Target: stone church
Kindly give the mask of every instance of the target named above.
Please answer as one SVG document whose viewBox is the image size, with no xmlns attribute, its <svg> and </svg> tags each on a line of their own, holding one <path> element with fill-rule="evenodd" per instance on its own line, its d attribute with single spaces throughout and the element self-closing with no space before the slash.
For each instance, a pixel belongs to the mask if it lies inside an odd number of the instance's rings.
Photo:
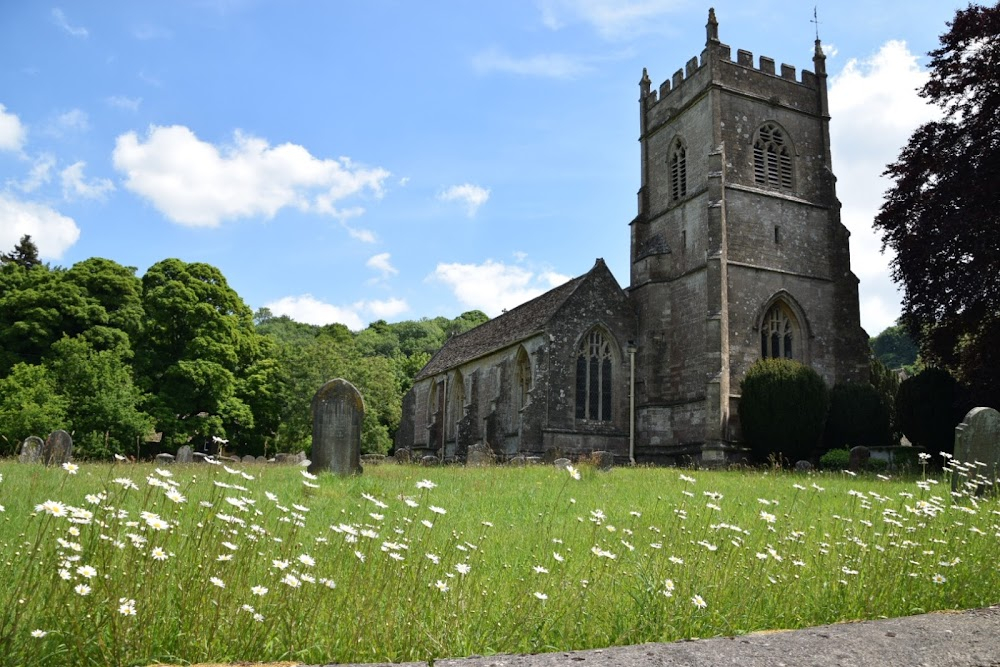
<svg viewBox="0 0 1000 667">
<path fill-rule="evenodd" d="M 752 363 L 763 357 L 790 357 L 813 367 L 829 384 L 867 379 L 868 339 L 859 322 L 858 281 L 850 269 L 849 233 L 842 223 L 831 162 L 825 57 L 817 38 L 812 71 L 801 71 L 761 55 L 755 65 L 752 53 L 721 44 L 714 10 L 709 11 L 705 49 L 654 90 L 645 69 L 639 85 L 641 173 L 637 215 L 631 222 L 631 276 L 624 290 L 600 258 L 587 273 L 448 341 L 420 372 L 405 399 L 396 446 L 446 456 L 463 456 L 471 444 L 485 442 L 500 456 L 553 453 L 572 455 L 607 449 L 620 461 L 720 463 L 740 457 L 738 407 L 741 380 Z"/>
</svg>

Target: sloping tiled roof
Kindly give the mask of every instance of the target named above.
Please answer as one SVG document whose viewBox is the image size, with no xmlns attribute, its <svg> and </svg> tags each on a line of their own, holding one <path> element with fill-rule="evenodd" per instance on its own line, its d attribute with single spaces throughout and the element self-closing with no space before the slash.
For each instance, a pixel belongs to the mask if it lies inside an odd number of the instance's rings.
<svg viewBox="0 0 1000 667">
<path fill-rule="evenodd" d="M 415 377 L 415 381 L 446 371 L 472 360 L 525 339 L 543 329 L 544 325 L 589 274 L 589 272 L 561 285 L 464 333 L 451 337 Z"/>
</svg>

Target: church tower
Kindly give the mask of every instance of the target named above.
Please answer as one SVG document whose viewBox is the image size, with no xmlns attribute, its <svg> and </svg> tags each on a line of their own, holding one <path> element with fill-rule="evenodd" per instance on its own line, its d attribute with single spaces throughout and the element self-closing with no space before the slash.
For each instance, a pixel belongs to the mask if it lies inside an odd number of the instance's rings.
<svg viewBox="0 0 1000 667">
<path fill-rule="evenodd" d="M 636 455 L 663 463 L 688 458 L 707 463 L 721 463 L 738 452 L 740 435 L 737 413 L 741 380 L 751 364 L 763 357 L 793 358 L 814 368 L 831 387 L 837 382 L 867 379 L 867 336 L 859 324 L 858 282 L 850 268 L 849 233 L 841 222 L 831 161 L 825 56 L 817 38 L 812 70 L 797 76 L 795 68 L 761 55 L 756 66 L 751 52 L 738 50 L 733 61 L 730 47 L 720 42 L 715 10 L 709 10 L 705 50 L 654 91 L 645 69 L 640 84 L 641 183 L 637 216 L 631 224 L 631 278 L 628 292 L 638 315 L 635 403 Z"/>
</svg>

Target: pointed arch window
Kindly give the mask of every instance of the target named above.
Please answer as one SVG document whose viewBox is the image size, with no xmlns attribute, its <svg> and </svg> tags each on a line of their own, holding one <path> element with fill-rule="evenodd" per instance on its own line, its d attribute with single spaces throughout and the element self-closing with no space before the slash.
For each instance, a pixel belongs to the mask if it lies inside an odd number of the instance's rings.
<svg viewBox="0 0 1000 667">
<path fill-rule="evenodd" d="M 670 181 L 670 196 L 672 201 L 677 201 L 686 196 L 687 192 L 686 157 L 686 148 L 679 137 L 673 141 L 669 154 L 668 161 Z"/>
<path fill-rule="evenodd" d="M 776 189 L 792 190 L 793 184 L 792 153 L 790 143 L 784 130 L 773 123 L 767 123 L 759 129 L 753 146 L 754 172 L 755 184 Z"/>
<path fill-rule="evenodd" d="M 599 421 L 612 421 L 613 356 L 610 341 L 598 330 L 593 330 L 584 337 L 578 350 L 576 388 L 576 418 Z"/>
<path fill-rule="evenodd" d="M 797 327 L 794 317 L 781 302 L 774 304 L 767 312 L 764 317 L 761 328 L 761 358 L 784 358 L 793 359 L 800 352 L 801 340 L 797 340 Z"/>
<path fill-rule="evenodd" d="M 530 400 L 530 395 L 532 384 L 531 364 L 528 355 L 523 347 L 518 352 L 516 364 L 516 369 L 518 396 L 518 408 L 522 409 L 527 406 Z"/>
</svg>

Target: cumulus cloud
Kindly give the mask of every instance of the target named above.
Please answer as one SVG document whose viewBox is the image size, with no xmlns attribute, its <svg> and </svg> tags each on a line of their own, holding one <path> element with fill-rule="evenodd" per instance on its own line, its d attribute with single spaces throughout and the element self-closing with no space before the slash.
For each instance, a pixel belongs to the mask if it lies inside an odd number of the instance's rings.
<svg viewBox="0 0 1000 667">
<path fill-rule="evenodd" d="M 464 306 L 482 310 L 492 317 L 523 303 L 567 281 L 570 277 L 551 271 L 536 272 L 524 266 L 509 265 L 489 259 L 481 264 L 439 263 L 430 278 L 444 283 L 450 287 L 456 297 Z"/>
<path fill-rule="evenodd" d="M 515 57 L 496 49 L 490 49 L 476 54 L 472 60 L 473 69 L 481 74 L 500 72 L 520 75 L 564 79 L 573 79 L 593 70 L 585 58 L 558 53 L 542 54 L 519 58 Z"/>
<path fill-rule="evenodd" d="M 881 239 L 871 226 L 891 181 L 881 176 L 887 164 L 895 160 L 911 134 L 919 125 L 937 117 L 940 112 L 917 95 L 916 91 L 927 79 L 927 72 L 918 64 L 918 56 L 911 53 L 904 42 L 889 41 L 868 59 L 851 59 L 840 72 L 831 78 L 830 89 L 831 137 L 834 172 L 838 175 L 837 191 L 842 203 L 842 220 L 851 232 L 852 267 L 860 281 L 862 324 L 872 336 L 895 323 L 900 311 L 900 296 L 889 276 L 890 254 L 881 254 Z"/>
<path fill-rule="evenodd" d="M 89 128 L 89 119 L 87 113 L 80 109 L 74 108 L 57 116 L 56 121 L 57 127 L 61 130 L 84 131 Z"/>
<path fill-rule="evenodd" d="M 657 21 L 677 9 L 686 7 L 688 3 L 681 0 L 539 0 L 539 7 L 542 13 L 542 22 L 548 28 L 558 30 L 571 23 L 580 22 L 588 24 L 602 36 L 609 39 L 616 39 L 638 33 L 654 31 L 662 28 L 662 21 Z"/>
<path fill-rule="evenodd" d="M 56 159 L 53 155 L 46 153 L 42 153 L 34 159 L 32 166 L 29 171 L 28 175 L 23 181 L 9 181 L 9 184 L 25 193 L 32 192 L 51 180 L 51 172 L 56 163 Z"/>
<path fill-rule="evenodd" d="M 72 199 L 77 198 L 102 200 L 106 198 L 107 194 L 115 190 L 114 184 L 108 179 L 98 178 L 87 181 L 82 173 L 87 163 L 79 161 L 60 171 L 63 194 L 66 199 Z"/>
<path fill-rule="evenodd" d="M 490 190 L 472 184 L 467 183 L 452 186 L 438 194 L 438 199 L 445 202 L 459 201 L 466 205 L 467 215 L 470 217 L 474 217 L 479 208 L 489 199 L 490 194 Z"/>
<path fill-rule="evenodd" d="M 14 247 L 23 235 L 30 235 L 38 248 L 41 258 L 59 260 L 64 252 L 78 240 L 80 231 L 73 219 L 65 216 L 47 206 L 37 203 L 21 201 L 5 193 L 0 193 L 0 247 L 6 251 Z"/>
<path fill-rule="evenodd" d="M 381 197 L 389 171 L 357 165 L 347 158 L 321 159 L 312 156 L 304 147 L 289 143 L 271 147 L 266 140 L 235 132 L 233 144 L 221 147 L 201 140 L 185 126 L 152 126 L 143 139 L 133 132 L 118 136 L 113 154 L 114 167 L 125 175 L 127 188 L 150 201 L 168 219 L 186 226 L 214 227 L 227 220 L 251 217 L 271 218 L 280 210 L 287 207 L 343 218 L 358 214 L 362 209 L 339 210 L 335 204 L 351 196 L 367 192 Z"/>
<path fill-rule="evenodd" d="M 366 326 L 365 314 L 381 319 L 392 317 L 408 310 L 409 307 L 404 300 L 396 298 L 386 300 L 360 301 L 348 306 L 337 306 L 321 301 L 309 293 L 298 296 L 288 296 L 265 305 L 276 315 L 285 315 L 296 321 L 320 326 L 333 323 L 340 323 L 355 331 L 362 329 Z"/>
<path fill-rule="evenodd" d="M 134 112 L 138 110 L 142 102 L 142 97 L 136 97 L 134 98 L 122 95 L 115 95 L 107 98 L 107 103 L 111 106 L 116 108 Z"/>
<path fill-rule="evenodd" d="M 367 260 L 366 266 L 381 273 L 381 278 L 386 279 L 393 275 L 398 274 L 398 270 L 390 263 L 391 256 L 389 252 L 376 254 Z"/>
<path fill-rule="evenodd" d="M 17 115 L 6 111 L 6 107 L 0 103 L 0 150 L 15 151 L 20 151 L 25 143 L 27 133 L 25 128 Z"/>
<path fill-rule="evenodd" d="M 56 25 L 72 36 L 76 37 L 85 38 L 90 34 L 87 28 L 80 26 L 74 26 L 70 24 L 68 19 L 62 9 L 55 8 L 51 10 L 51 15 Z"/>
</svg>

